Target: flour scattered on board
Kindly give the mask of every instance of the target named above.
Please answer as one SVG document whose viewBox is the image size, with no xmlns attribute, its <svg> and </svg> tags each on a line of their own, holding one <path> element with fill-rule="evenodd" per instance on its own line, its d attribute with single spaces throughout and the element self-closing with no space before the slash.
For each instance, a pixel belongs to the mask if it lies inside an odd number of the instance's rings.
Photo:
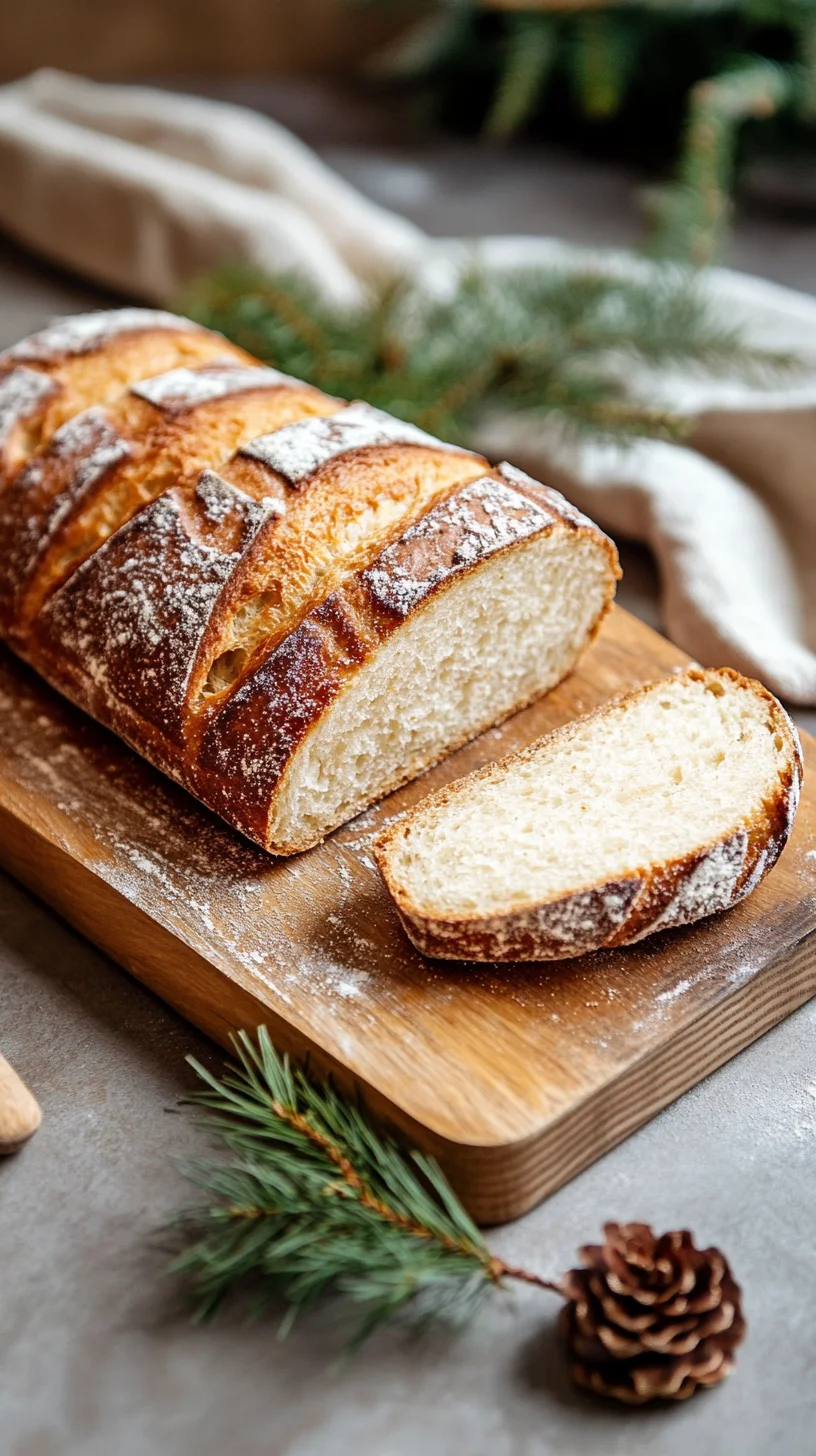
<svg viewBox="0 0 816 1456">
<path fill-rule="evenodd" d="M 709 958 L 703 953 L 694 970 L 672 985 L 643 1000 L 644 1004 L 630 1028 L 643 1040 L 660 1032 L 668 1019 L 685 1015 L 686 1005 L 698 1008 L 701 994 L 721 995 L 726 989 L 730 992 L 749 981 L 767 962 L 767 952 L 761 927 L 752 931 L 741 924 L 732 945 L 719 945 L 715 956 Z M 698 934 L 704 934 L 705 921 Z"/>
<path fill-rule="evenodd" d="M 674 1001 L 691 989 L 694 983 L 691 979 L 684 979 L 675 986 L 670 989 L 658 994 L 655 1000 L 659 1003 Z"/>
</svg>

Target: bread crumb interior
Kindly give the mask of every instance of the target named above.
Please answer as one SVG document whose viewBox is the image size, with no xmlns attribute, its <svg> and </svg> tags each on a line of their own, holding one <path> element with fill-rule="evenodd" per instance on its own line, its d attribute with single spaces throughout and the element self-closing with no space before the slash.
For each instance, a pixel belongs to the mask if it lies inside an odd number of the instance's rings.
<svg viewBox="0 0 816 1456">
<path fill-rule="evenodd" d="M 280 785 L 270 829 L 272 843 L 320 835 L 352 817 L 388 789 L 415 776 L 420 769 L 556 684 L 570 668 L 603 604 L 609 587 L 609 559 L 605 547 L 590 535 L 576 540 L 571 531 L 554 530 L 490 560 L 426 601 L 363 667 L 296 754 Z"/>
<path fill-rule="evenodd" d="M 775 792 L 788 749 L 773 720 L 768 702 L 726 678 L 711 681 L 682 678 L 661 683 L 615 712 L 582 720 L 565 740 L 544 743 L 532 757 L 513 760 L 496 780 L 468 785 L 442 805 L 420 813 L 389 847 L 390 869 L 418 911 L 430 913 L 490 913 L 553 900 L 592 885 L 613 881 L 643 866 L 679 857 L 732 832 Z"/>
</svg>

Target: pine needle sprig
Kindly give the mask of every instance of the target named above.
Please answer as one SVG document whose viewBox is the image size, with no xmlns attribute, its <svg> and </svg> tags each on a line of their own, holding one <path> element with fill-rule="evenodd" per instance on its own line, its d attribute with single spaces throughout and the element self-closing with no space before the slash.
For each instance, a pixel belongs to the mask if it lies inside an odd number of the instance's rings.
<svg viewBox="0 0 816 1456">
<path fill-rule="evenodd" d="M 472 266 L 443 297 L 420 292 L 408 280 L 382 291 L 356 312 L 332 309 L 298 276 L 268 277 L 249 267 L 230 268 L 199 282 L 182 306 L 201 323 L 220 331 L 262 359 L 343 399 L 362 398 L 451 441 L 467 442 L 482 413 L 496 409 L 556 418 L 575 430 L 617 438 L 641 434 L 677 440 L 690 423 L 670 410 L 654 408 L 633 396 L 625 386 L 630 364 L 691 369 L 710 374 L 728 373 L 762 382 L 797 366 L 792 356 L 751 347 L 737 328 L 722 320 L 700 288 L 674 267 L 642 279 L 617 277 L 598 271 L 575 272 L 555 265 L 512 269 L 497 275 Z"/>
<path fill-rule="evenodd" d="M 280 1332 L 285 1335 L 299 1313 L 323 1297 L 335 1295 L 357 1307 L 361 1316 L 351 1346 L 356 1347 L 382 1324 L 398 1317 L 416 1327 L 442 1321 L 456 1326 L 471 1318 L 490 1289 L 510 1278 L 558 1291 L 559 1286 L 496 1259 L 433 1160 L 416 1151 L 407 1153 L 373 1128 L 356 1104 L 344 1098 L 331 1084 L 320 1084 L 277 1054 L 264 1027 L 254 1041 L 244 1032 L 233 1039 L 238 1060 L 220 1080 L 189 1057 L 205 1088 L 188 1099 L 208 1111 L 205 1125 L 220 1137 L 229 1159 L 198 1159 L 183 1165 L 186 1176 L 207 1195 L 207 1203 L 185 1211 L 180 1221 L 186 1243 L 169 1268 L 186 1279 L 195 1297 L 197 1319 L 209 1318 L 232 1290 L 251 1282 L 256 1314 L 276 1303 L 286 1306 Z"/>
</svg>

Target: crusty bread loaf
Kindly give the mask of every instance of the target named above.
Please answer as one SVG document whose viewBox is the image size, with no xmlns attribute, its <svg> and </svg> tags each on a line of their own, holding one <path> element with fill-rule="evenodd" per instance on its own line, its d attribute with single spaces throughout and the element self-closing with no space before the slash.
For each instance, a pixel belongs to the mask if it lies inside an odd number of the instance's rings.
<svg viewBox="0 0 816 1456">
<path fill-rule="evenodd" d="M 62 322 L 0 357 L 0 425 L 7 441 L 0 484 L 0 633 L 57 687 L 251 837 L 281 854 L 305 848 L 378 797 L 548 688 L 568 672 L 610 605 L 618 570 L 614 545 L 557 494 L 507 465 L 491 471 L 484 459 L 361 403 L 347 405 L 254 361 L 217 336 L 173 316 L 132 309 Z"/>
<path fill-rule="evenodd" d="M 626 945 L 656 931 L 689 923 L 732 906 L 752 891 L 775 863 L 790 833 L 799 797 L 803 763 L 797 733 L 780 704 L 759 685 L 730 670 L 692 671 L 646 686 L 544 737 L 526 750 L 487 767 L 426 798 L 388 830 L 376 845 L 379 865 L 410 938 L 428 956 L 477 961 L 547 960 L 574 957 L 603 947 Z"/>
</svg>

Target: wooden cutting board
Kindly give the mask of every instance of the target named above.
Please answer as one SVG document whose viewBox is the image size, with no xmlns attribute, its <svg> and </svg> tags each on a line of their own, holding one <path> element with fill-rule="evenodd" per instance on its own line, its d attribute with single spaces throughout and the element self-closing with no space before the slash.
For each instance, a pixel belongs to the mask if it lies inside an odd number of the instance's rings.
<svg viewBox="0 0 816 1456">
<path fill-rule="evenodd" d="M 545 699 L 487 734 L 314 849 L 291 860 L 275 860 L 243 840 L 0 650 L 0 861 L 105 951 L 217 1040 L 265 1021 L 279 1047 L 312 1055 L 314 1065 L 358 1086 L 374 1111 L 439 1159 L 474 1215 L 485 1223 L 515 1217 L 556 1188 L 816 993 L 816 741 L 805 738 L 806 781 L 795 833 L 775 870 L 749 900 L 726 915 L 620 950 L 560 963 L 498 968 L 425 961 L 406 941 L 370 857 L 372 839 L 383 823 L 431 789 L 519 746 L 621 691 L 685 665 L 684 654 L 618 608 L 574 675 Z"/>
</svg>

